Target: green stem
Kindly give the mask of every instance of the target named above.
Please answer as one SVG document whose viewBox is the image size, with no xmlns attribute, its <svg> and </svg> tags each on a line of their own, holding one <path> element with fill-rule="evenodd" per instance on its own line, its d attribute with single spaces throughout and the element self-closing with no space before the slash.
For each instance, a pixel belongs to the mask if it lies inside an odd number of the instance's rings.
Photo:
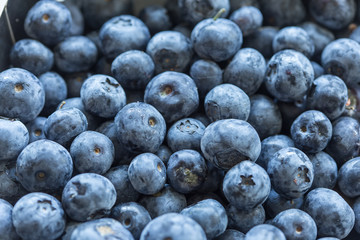
<svg viewBox="0 0 360 240">
<path fill-rule="evenodd" d="M 226 10 L 227 9 L 223 8 L 219 10 L 217 14 L 213 17 L 213 20 L 216 21 L 222 14 L 226 12 Z"/>
</svg>

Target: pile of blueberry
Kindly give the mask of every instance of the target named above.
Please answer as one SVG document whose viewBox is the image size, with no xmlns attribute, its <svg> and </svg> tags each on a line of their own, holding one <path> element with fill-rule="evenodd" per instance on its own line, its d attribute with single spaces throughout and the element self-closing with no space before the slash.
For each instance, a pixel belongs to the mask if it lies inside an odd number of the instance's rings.
<svg viewBox="0 0 360 240">
<path fill-rule="evenodd" d="M 28 38 L 16 40 L 10 52 L 8 68 L 0 72 L 0 239 L 13 240 L 59 239 L 64 240 L 131 239 L 152 240 L 230 240 L 234 239 L 257 240 L 313 240 L 360 239 L 360 26 L 360 0 L 166 0 L 163 5 L 148 5 L 135 16 L 132 0 L 40 0 L 34 4 L 25 17 L 24 30 Z"/>
</svg>

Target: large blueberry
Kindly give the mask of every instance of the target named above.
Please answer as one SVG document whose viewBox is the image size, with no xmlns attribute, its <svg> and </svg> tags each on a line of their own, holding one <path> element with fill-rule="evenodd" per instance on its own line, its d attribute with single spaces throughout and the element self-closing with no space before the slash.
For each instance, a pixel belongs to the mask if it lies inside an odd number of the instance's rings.
<svg viewBox="0 0 360 240">
<path fill-rule="evenodd" d="M 18 118 L 24 123 L 28 122 L 36 118 L 42 110 L 45 103 L 45 92 L 41 83 L 37 77 L 28 71 L 24 69 L 18 68 L 10 68 L 0 73 L 0 116 L 12 118 Z"/>
<path fill-rule="evenodd" d="M 128 203 L 123 203 L 115 206 L 112 210 L 111 213 L 111 217 L 115 219 L 121 223 L 126 229 L 130 231 L 135 239 L 139 239 L 142 231 L 145 227 L 151 220 L 151 218 L 148 212 L 144 207 L 139 204 L 135 202 L 126 202 Z"/>
<path fill-rule="evenodd" d="M 116 203 L 134 202 L 137 201 L 140 195 L 134 188 L 131 183 L 128 176 L 128 165 L 122 165 L 111 168 L 110 169 L 104 176 L 109 179 L 114 186 L 117 194 Z"/>
<path fill-rule="evenodd" d="M 205 240 L 207 239 L 204 231 L 200 225 L 195 221 L 189 217 L 176 213 L 169 213 L 158 217 L 152 220 L 144 229 L 141 234 L 140 240 L 156 240 L 160 239 L 187 240 Z"/>
<path fill-rule="evenodd" d="M 141 20 L 134 16 L 128 15 L 119 15 L 121 16 L 116 16 L 107 21 L 101 28 L 99 34 L 100 39 L 103 53 L 107 58 L 112 59 L 116 57 L 120 54 L 129 50 L 145 50 L 147 44 L 150 39 L 150 35 L 149 31 L 147 27 Z"/>
<path fill-rule="evenodd" d="M 283 148 L 290 147 L 294 147 L 294 143 L 292 139 L 289 137 L 285 135 L 275 135 L 264 139 L 261 143 L 261 152 L 258 159 L 257 159 L 256 163 L 263 167 L 265 169 L 267 169 L 267 164 L 270 159 L 273 155 L 275 153 L 279 150 Z"/>
<path fill-rule="evenodd" d="M 334 75 L 326 74 L 328 75 L 323 75 L 315 79 L 307 95 L 306 100 L 306 108 L 311 109 L 318 110 L 322 112 L 331 120 L 338 118 L 344 112 L 345 108 L 348 98 L 348 91 L 346 85 L 343 80 L 338 77 Z"/>
<path fill-rule="evenodd" d="M 238 119 L 246 121 L 248 119 L 250 112 L 250 100 L 247 94 L 241 89 L 233 84 L 226 83 L 216 86 L 208 92 L 205 98 L 204 103 L 205 112 L 209 119 L 213 122 L 217 120 L 226 119 Z"/>
<path fill-rule="evenodd" d="M 187 206 L 186 197 L 182 194 L 174 190 L 171 186 L 166 184 L 164 188 L 158 193 L 153 195 L 145 196 L 138 202 L 145 207 L 148 211 L 151 217 L 154 218 L 164 214 L 173 212 L 178 213 Z"/>
<path fill-rule="evenodd" d="M 277 104 L 272 99 L 265 95 L 257 94 L 250 97 L 250 108 L 251 110 L 249 116 L 248 121 L 255 129 L 259 135 L 260 139 L 263 139 L 267 137 L 275 135 L 280 133 L 282 126 L 282 118 L 280 110 Z"/>
<path fill-rule="evenodd" d="M 128 240 L 134 240 L 134 238 L 130 232 L 119 222 L 113 219 L 109 218 L 100 219 L 88 221 L 77 226 L 72 232 L 70 240 L 96 239 L 99 240 L 115 239 Z"/>
<path fill-rule="evenodd" d="M 211 199 L 206 199 L 188 207 L 182 210 L 180 213 L 181 214 L 189 217 L 196 221 L 203 229 L 208 239 L 212 239 L 218 236 L 223 233 L 226 229 L 228 222 L 228 218 L 226 212 L 224 208 L 218 201 Z"/>
<path fill-rule="evenodd" d="M 166 177 L 166 169 L 164 164 L 159 157 L 152 153 L 142 153 L 144 154 L 137 155 L 131 162 L 128 169 L 128 176 L 131 183 L 135 190 L 143 194 L 149 195 L 158 193 L 165 185 Z"/>
<path fill-rule="evenodd" d="M 303 211 L 298 209 L 288 209 L 280 213 L 272 220 L 272 224 L 282 230 L 287 240 L 301 240 L 305 239 L 310 240 L 315 240 L 317 236 L 317 228 L 315 222 L 310 215 Z"/>
<path fill-rule="evenodd" d="M 265 75 L 266 67 L 266 63 L 264 58 L 260 52 L 252 48 L 243 48 L 238 51 L 232 59 L 225 69 L 224 74 L 224 82 L 233 84 L 241 88 L 244 92 L 250 96 L 257 92 L 263 82 Z"/>
<path fill-rule="evenodd" d="M 100 175 L 93 173 L 84 173 L 75 176 L 68 181 L 63 190 L 61 199 L 66 214 L 72 219 L 78 221 L 87 221 L 92 219 L 101 218 L 108 215 L 116 200 L 116 191 L 113 184 L 106 178 Z"/>
<path fill-rule="evenodd" d="M 167 174 L 170 185 L 177 191 L 183 193 L 187 193 L 192 192 L 200 187 L 203 182 L 204 182 L 207 175 L 207 166 L 204 158 L 197 151 L 189 149 L 184 149 L 176 152 L 171 155 L 167 164 Z"/>
<path fill-rule="evenodd" d="M 329 43 L 324 49 L 321 56 L 321 64 L 327 73 L 338 76 L 349 86 L 356 86 L 360 82 L 358 77 L 360 73 L 360 68 L 358 67 L 360 63 L 360 45 L 355 41 L 351 39 L 347 38 L 340 38 Z"/>
<path fill-rule="evenodd" d="M 271 188 L 271 184 L 270 179 L 266 171 L 261 167 L 255 163 L 248 161 L 242 161 L 230 169 L 226 174 L 223 181 L 223 191 L 226 198 L 233 206 L 241 210 L 245 210 L 254 208 L 261 204 L 265 202 L 270 192 Z"/>
<path fill-rule="evenodd" d="M 239 50 L 242 45 L 243 41 L 243 36 L 241 31 L 239 27 L 232 21 L 228 19 L 221 18 L 217 19 L 207 19 L 203 20 L 196 25 L 192 31 L 191 35 L 191 39 L 193 46 L 194 50 L 201 58 L 208 59 L 218 62 L 224 61 L 230 59 Z"/>
<path fill-rule="evenodd" d="M 57 1 L 47 0 L 39 1 L 28 11 L 24 23 L 24 28 L 26 33 L 32 38 L 39 40 L 39 41 L 52 46 L 56 44 L 64 39 L 70 35 L 70 30 L 72 23 L 72 19 L 71 14 L 67 7 Z"/>
<path fill-rule="evenodd" d="M 144 89 L 153 76 L 155 69 L 155 65 L 153 61 L 149 55 L 144 52 L 136 50 L 131 50 L 123 53 L 118 56 L 114 60 L 111 65 L 111 71 L 113 75 L 120 84 L 125 88 L 135 90 L 139 90 Z"/>
<path fill-rule="evenodd" d="M 57 143 L 46 139 L 42 139 L 31 143 L 24 148 L 17 158 L 16 167 L 16 173 L 18 181 L 24 186 L 24 188 L 31 192 L 38 191 L 54 192 L 58 190 L 61 190 L 70 179 L 73 172 L 73 164 L 71 156 L 67 150 L 64 147 Z"/>
<path fill-rule="evenodd" d="M 350 233 L 354 226 L 355 219 L 354 212 L 345 200 L 336 192 L 332 190 L 325 188 L 316 188 L 308 193 L 305 199 L 303 206 L 303 210 L 309 214 L 312 217 L 316 224 L 318 232 L 318 237 L 336 237 L 342 239 L 346 237 Z"/>
<path fill-rule="evenodd" d="M 60 202 L 54 197 L 45 193 L 35 192 L 34 193 L 30 193 L 21 198 L 15 205 L 12 212 L 13 223 L 17 233 L 22 239 L 27 240 L 49 239 L 50 240 L 56 239 L 61 236 L 65 228 L 66 222 L 66 217 Z"/>
<path fill-rule="evenodd" d="M 328 144 L 332 136 L 332 126 L 330 120 L 322 112 L 315 110 L 310 110 L 303 113 L 296 118 L 293 123 L 291 127 L 291 136 L 293 140 L 296 147 L 305 152 L 310 153 L 316 153 L 323 150 Z"/>
<path fill-rule="evenodd" d="M 228 224 L 228 228 L 233 229 L 235 229 L 245 233 L 255 226 L 264 223 L 266 218 L 265 213 L 264 207 L 262 205 L 258 205 L 258 206 L 252 209 L 241 210 L 237 209 L 234 205 L 230 204 L 226 207 L 226 211 L 228 216 L 229 223 Z"/>
<path fill-rule="evenodd" d="M 163 116 L 166 122 L 170 123 L 185 117 L 187 117 L 191 114 L 198 108 L 199 102 L 199 97 L 196 85 L 193 79 L 187 75 L 182 73 L 167 71 L 156 76 L 150 81 L 145 90 L 144 97 L 144 101 L 149 104 L 153 105 Z"/>
<path fill-rule="evenodd" d="M 110 168 L 114 160 L 115 153 L 114 146 L 112 142 L 108 137 L 101 133 L 93 131 L 84 131 L 75 138 L 72 142 L 70 148 L 70 153 L 72 157 L 74 164 L 75 169 L 80 173 L 90 172 L 94 173 L 103 174 L 107 172 Z"/>
<path fill-rule="evenodd" d="M 261 148 L 261 144 L 260 139 L 255 129 L 248 123 L 242 120 L 234 119 L 226 119 L 214 122 L 207 127 L 201 140 L 201 150 L 205 158 L 219 168 L 227 170 L 243 160 L 247 160 L 256 161 L 256 160 L 260 154 Z"/>
<path fill-rule="evenodd" d="M 0 162 L 5 163 L 9 161 L 15 160 L 22 150 L 28 145 L 29 141 L 29 133 L 27 128 L 22 122 L 15 119 L 11 119 L 0 117 Z"/>
<path fill-rule="evenodd" d="M 314 79 L 314 71 L 310 61 L 301 53 L 297 51 L 290 49 L 286 49 L 288 50 L 283 50 L 274 54 L 268 63 L 264 81 L 267 89 L 270 93 L 273 96 L 281 101 L 290 102 L 302 99 L 307 93 L 311 86 Z"/>
<path fill-rule="evenodd" d="M 146 48 L 146 53 L 150 55 L 153 60 L 155 64 L 155 73 L 158 74 L 163 72 L 168 71 L 184 72 L 187 68 L 191 60 L 193 55 L 193 51 L 192 46 L 190 39 L 181 33 L 176 31 L 163 31 L 154 35 L 150 40 Z"/>
<path fill-rule="evenodd" d="M 305 194 L 310 188 L 313 182 L 314 174 L 313 166 L 311 162 L 305 153 L 296 148 L 292 147 L 288 147 L 280 150 L 274 154 L 272 158 L 268 161 L 267 171 L 271 180 L 272 186 L 277 193 L 284 197 L 289 199 L 298 198 Z"/>
<path fill-rule="evenodd" d="M 31 72 L 36 75 L 39 75 L 48 71 L 53 67 L 54 59 L 54 55 L 52 51 L 40 42 L 36 40 L 30 39 L 22 39 L 15 43 L 12 48 L 10 52 L 10 61 L 13 66 L 25 69 Z"/>
<path fill-rule="evenodd" d="M 55 64 L 58 69 L 63 72 L 67 73 L 71 73 L 85 71 L 89 70 L 95 63 L 97 59 L 98 51 L 96 45 L 88 38 L 84 36 L 72 36 L 67 38 L 58 44 L 54 49 Z"/>
<path fill-rule="evenodd" d="M 165 137 L 166 131 L 166 126 L 165 121 L 163 117 L 156 108 L 149 104 L 141 102 L 137 102 L 128 104 L 118 112 L 115 118 L 114 122 L 116 126 L 118 139 L 124 146 L 124 147 L 130 151 L 139 153 L 144 152 L 156 152 L 162 143 Z"/>
<path fill-rule="evenodd" d="M 113 118 L 123 107 L 126 103 L 126 97 L 125 92 L 121 85 L 114 78 L 107 75 L 100 74 L 96 74 L 86 79 L 82 86 L 80 91 L 80 95 L 86 110 L 95 115 L 100 117 L 107 118 Z"/>
<path fill-rule="evenodd" d="M 77 108 L 72 107 L 74 108 L 60 109 L 53 113 L 46 119 L 45 124 L 43 128 L 44 133 L 47 139 L 54 141 L 66 147 L 70 146 L 71 143 L 74 138 L 81 133 L 87 130 L 88 123 L 85 115 Z"/>
</svg>

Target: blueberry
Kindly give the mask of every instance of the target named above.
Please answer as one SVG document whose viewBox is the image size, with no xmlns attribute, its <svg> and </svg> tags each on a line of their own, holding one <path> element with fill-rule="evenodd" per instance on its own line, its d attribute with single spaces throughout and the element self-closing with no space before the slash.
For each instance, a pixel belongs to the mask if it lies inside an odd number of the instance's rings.
<svg viewBox="0 0 360 240">
<path fill-rule="evenodd" d="M 86 25 L 92 29 L 99 29 L 105 22 L 111 18 L 122 14 L 126 14 L 132 12 L 132 1 L 130 0 L 113 1 L 107 2 L 109 1 L 95 0 L 88 0 L 85 2 L 80 2 L 82 11 Z"/>
<path fill-rule="evenodd" d="M 184 72 L 187 68 L 192 58 L 193 54 L 192 46 L 189 38 L 179 32 L 175 31 L 163 31 L 154 35 L 150 40 L 146 48 L 146 53 L 151 56 L 155 64 L 155 73 L 158 74 L 167 71 L 171 71 Z"/>
<path fill-rule="evenodd" d="M 170 239 L 174 239 L 201 240 L 205 240 L 207 239 L 204 231 L 198 223 L 189 217 L 176 213 L 169 213 L 158 217 L 152 220 L 144 229 L 141 234 L 140 240 Z"/>
<path fill-rule="evenodd" d="M 36 140 L 45 139 L 45 136 L 43 130 L 42 130 L 45 123 L 46 119 L 45 117 L 38 117 L 33 120 L 29 122 L 26 125 L 27 130 L 28 128 L 29 136 L 29 143 L 36 141 Z"/>
<path fill-rule="evenodd" d="M 22 39 L 15 43 L 12 48 L 10 52 L 10 61 L 13 66 L 25 69 L 31 72 L 36 75 L 39 75 L 48 71 L 52 68 L 54 61 L 54 55 L 52 51 L 40 42 L 36 40 L 30 39 Z"/>
<path fill-rule="evenodd" d="M 204 103 L 205 112 L 209 119 L 213 122 L 217 120 L 226 119 L 238 119 L 246 121 L 248 119 L 250 112 L 250 100 L 247 94 L 240 88 L 232 84 L 224 83 L 216 86 L 208 92 L 205 98 Z"/>
<path fill-rule="evenodd" d="M 302 99 L 307 93 L 311 86 L 314 79 L 314 71 L 310 62 L 303 54 L 297 51 L 289 49 L 290 50 L 283 50 L 274 54 L 268 63 L 265 78 L 265 82 L 266 88 L 270 93 L 273 96 L 281 101 L 290 102 Z"/>
<path fill-rule="evenodd" d="M 191 118 L 185 118 L 180 120 L 179 120 L 172 125 L 169 129 L 167 133 L 166 140 L 167 138 L 167 144 L 173 152 L 178 151 L 184 149 L 192 149 L 200 152 L 200 141 L 205 131 L 205 127 L 201 121 Z"/>
<path fill-rule="evenodd" d="M 80 97 L 76 97 L 72 98 L 68 98 L 63 100 L 58 106 L 57 110 L 61 109 L 76 108 L 80 110 L 85 116 L 88 122 L 88 130 L 95 130 L 98 126 L 100 124 L 101 120 L 100 118 L 93 115 L 85 109 L 85 107 Z"/>
<path fill-rule="evenodd" d="M 159 32 L 168 30 L 172 27 L 172 23 L 169 14 L 167 10 L 164 6 L 158 5 L 150 5 L 146 7 L 145 7 L 141 10 L 139 14 L 139 18 L 146 24 L 149 29 L 150 33 L 153 35 Z"/>
<path fill-rule="evenodd" d="M 57 143 L 46 139 L 42 139 L 29 144 L 23 150 L 18 156 L 16 164 L 16 173 L 18 181 L 22 184 L 25 189 L 32 192 L 37 191 L 54 192 L 62 189 L 72 176 L 73 170 L 73 162 L 70 154 L 64 147 Z"/>
<path fill-rule="evenodd" d="M 208 239 L 212 239 L 218 236 L 223 233 L 226 229 L 228 222 L 228 218 L 226 212 L 224 208 L 218 201 L 211 199 L 206 199 L 188 207 L 182 210 L 180 213 L 181 214 L 189 217 L 196 221 L 203 229 Z"/>
<path fill-rule="evenodd" d="M 322 151 L 328 144 L 331 138 L 332 134 L 332 126 L 330 120 L 322 112 L 315 110 L 310 110 L 303 113 L 296 118 L 293 123 L 291 127 L 291 136 L 293 140 L 296 147 L 305 152 L 310 153 L 316 153 Z"/>
<path fill-rule="evenodd" d="M 245 236 L 246 235 L 241 232 L 233 229 L 227 229 L 224 233 L 220 235 L 216 238 L 213 240 L 244 240 Z"/>
<path fill-rule="evenodd" d="M 314 22 L 306 21 L 299 25 L 299 27 L 303 28 L 309 36 L 311 39 L 315 47 L 313 57 L 314 58 L 318 60 L 320 59 L 322 51 L 326 46 L 328 44 L 335 39 L 335 37 L 333 33 L 329 30 L 319 25 Z"/>
<path fill-rule="evenodd" d="M 155 218 L 161 215 L 168 213 L 178 213 L 187 206 L 186 197 L 182 194 L 174 190 L 171 186 L 166 184 L 164 188 L 158 193 L 153 195 L 145 196 L 138 202 L 145 207 L 148 211 L 151 217 L 151 218 Z"/>
<path fill-rule="evenodd" d="M 115 150 L 115 156 L 113 164 L 130 164 L 131 160 L 136 156 L 136 153 L 130 152 L 119 140 L 116 126 L 113 120 L 109 120 L 101 124 L 96 130 L 96 131 L 101 133 L 108 137 L 112 142 L 114 146 Z"/>
<path fill-rule="evenodd" d="M 39 77 L 40 82 L 41 82 L 44 89 L 45 95 L 45 102 L 44 107 L 41 114 L 48 115 L 52 113 L 56 110 L 56 108 L 62 100 L 66 99 L 67 95 L 67 86 L 65 81 L 58 73 L 54 72 L 48 72 L 41 74 Z"/>
<path fill-rule="evenodd" d="M 102 240 L 111 239 L 115 239 L 134 240 L 134 237 L 132 235 L 122 224 L 115 220 L 110 218 L 101 218 L 103 219 L 92 220 L 81 224 L 77 226 L 72 232 L 70 240 L 94 239 Z"/>
<path fill-rule="evenodd" d="M 90 69 L 94 65 L 96 61 L 98 52 L 95 44 L 88 38 L 84 36 L 71 36 L 60 42 L 54 49 L 55 64 L 58 69 L 63 72 L 68 73 L 73 73 L 77 72 L 86 71 Z"/>
<path fill-rule="evenodd" d="M 275 153 L 272 158 L 268 161 L 267 171 L 271 180 L 272 186 L 276 192 L 280 194 L 282 197 L 290 199 L 298 198 L 304 195 L 310 188 L 313 182 L 314 174 L 313 166 L 311 162 L 305 153 L 296 148 L 292 147 L 283 148 Z"/>
<path fill-rule="evenodd" d="M 311 0 L 309 3 L 309 11 L 312 17 L 319 23 L 332 30 L 339 30 L 344 28 L 352 22 L 355 16 L 356 10 L 356 4 L 354 0 L 333 0 L 329 1 L 315 0 Z"/>
<path fill-rule="evenodd" d="M 71 14 L 67 7 L 57 1 L 47 0 L 38 1 L 27 13 L 24 23 L 24 27 L 26 34 L 32 38 L 36 39 L 45 44 L 51 46 L 55 45 L 70 35 L 70 30 L 72 23 L 72 19 Z"/>
<path fill-rule="evenodd" d="M 41 83 L 35 75 L 24 69 L 18 68 L 10 68 L 0 73 L 0 116 L 12 118 L 18 118 L 24 123 L 28 122 L 36 118 L 40 113 L 45 103 L 45 92 Z"/>
<path fill-rule="evenodd" d="M 165 121 L 161 114 L 151 105 L 146 103 L 141 102 L 137 102 L 128 104 L 118 112 L 115 118 L 114 122 L 116 126 L 117 132 L 117 136 L 119 140 L 127 150 L 137 153 L 146 152 L 156 152 L 159 148 L 163 141 L 165 137 L 166 132 L 166 128 Z"/>
<path fill-rule="evenodd" d="M 360 63 L 360 45 L 355 41 L 351 39 L 345 38 L 340 38 L 329 43 L 324 49 L 321 56 L 321 64 L 327 73 L 338 76 L 349 86 L 356 86 L 359 82 L 358 77 L 360 73 L 360 69 L 357 67 Z"/>
<path fill-rule="evenodd" d="M 142 153 L 144 154 L 137 155 L 131 162 L 128 169 L 128 176 L 131 183 L 135 190 L 143 194 L 150 195 L 158 193 L 165 185 L 166 177 L 166 169 L 164 164 L 159 157 L 152 153 Z"/>
<path fill-rule="evenodd" d="M 243 36 L 241 31 L 239 27 L 232 21 L 227 19 L 220 18 L 218 19 L 207 19 L 203 20 L 196 25 L 192 31 L 191 35 L 191 39 L 193 46 L 194 50 L 200 58 L 209 59 L 218 62 L 224 61 L 229 59 L 236 54 L 242 45 L 243 41 Z"/>
<path fill-rule="evenodd" d="M 2 199 L 0 199 L 0 210 L 1 214 L 0 215 L 0 219 L 1 223 L 0 230 L 2 237 L 2 238 L 12 240 L 16 240 L 20 239 L 20 238 L 16 232 L 13 223 L 12 216 L 13 206 L 8 202 Z"/>
<path fill-rule="evenodd" d="M 97 116 L 105 118 L 113 118 L 122 108 L 126 103 L 126 97 L 125 92 L 121 85 L 114 78 L 107 75 L 100 74 L 96 74 L 88 78 L 84 83 L 81 88 L 80 95 L 84 105 L 85 109 L 91 113 Z"/>
<path fill-rule="evenodd" d="M 282 118 L 280 110 L 277 104 L 270 98 L 264 95 L 257 94 L 250 97 L 250 104 L 251 104 L 250 108 L 251 110 L 249 116 L 248 121 L 255 129 L 259 135 L 260 139 L 263 139 L 273 135 L 279 134 L 281 130 L 282 126 Z"/>
<path fill-rule="evenodd" d="M 77 108 L 72 107 L 72 108 L 59 109 L 53 113 L 46 119 L 45 124 L 43 128 L 44 133 L 47 139 L 54 141 L 66 147 L 70 146 L 71 143 L 74 138 L 81 133 L 87 130 L 88 123 L 85 115 Z"/>
<path fill-rule="evenodd" d="M 146 25 L 139 19 L 134 16 L 128 15 L 121 15 L 112 18 L 105 23 L 101 28 L 99 34 L 103 53 L 107 58 L 112 59 L 116 57 L 120 54 L 129 50 L 145 50 L 147 44 L 150 39 L 150 34 L 148 29 Z"/>
<path fill-rule="evenodd" d="M 320 77 L 320 76 L 325 74 L 325 70 L 324 69 L 321 65 L 314 61 L 311 61 L 312 66 L 314 70 L 314 77 L 316 81 L 316 78 Z"/>
<path fill-rule="evenodd" d="M 163 161 L 166 166 L 169 159 L 173 152 L 170 149 L 167 145 L 161 145 L 158 150 L 155 154 Z"/>
<path fill-rule="evenodd" d="M 64 1 L 63 4 L 67 7 L 71 14 L 72 21 L 70 29 L 70 36 L 74 36 L 83 35 L 84 31 L 85 24 L 84 22 L 84 18 L 79 5 L 82 5 L 80 4 L 77 5 L 75 1 Z"/>
<path fill-rule="evenodd" d="M 270 192 L 269 196 L 266 201 L 264 205 L 267 215 L 271 218 L 273 218 L 280 213 L 286 210 L 291 209 L 300 209 L 303 203 L 303 196 L 302 196 L 298 198 L 290 199 L 290 200 L 281 196 L 273 189 Z"/>
<path fill-rule="evenodd" d="M 122 86 L 128 89 L 137 90 L 144 89 L 153 76 L 155 69 L 155 65 L 153 61 L 149 55 L 144 52 L 136 50 L 131 50 L 123 53 L 118 56 L 114 60 L 111 65 L 111 71 L 113 75 Z"/>
<path fill-rule="evenodd" d="M 126 229 L 130 231 L 135 239 L 139 239 L 142 231 L 145 227 L 151 220 L 151 218 L 148 212 L 144 207 L 139 204 L 135 202 L 129 202 L 117 205 L 112 209 L 111 213 L 111 217 L 120 222 Z"/>
<path fill-rule="evenodd" d="M 308 193 L 305 199 L 303 206 L 303 210 L 309 214 L 312 217 L 316 224 L 318 232 L 318 237 L 336 237 L 342 239 L 346 237 L 350 232 L 353 228 L 355 220 L 354 213 L 352 209 L 348 204 L 339 194 L 332 190 L 325 188 L 316 188 Z"/>
<path fill-rule="evenodd" d="M 133 202 L 137 201 L 140 195 L 134 188 L 131 183 L 128 176 L 128 170 L 129 166 L 127 165 L 122 165 L 111 168 L 110 169 L 104 176 L 109 179 L 114 186 L 117 194 L 116 203 L 120 203 Z"/>
<path fill-rule="evenodd" d="M 243 48 L 237 52 L 225 69 L 224 74 L 224 82 L 233 84 L 241 88 L 244 92 L 250 96 L 256 93 L 261 85 L 265 76 L 266 66 L 265 60 L 261 53 L 256 50 L 252 48 Z"/>
<path fill-rule="evenodd" d="M 280 240 L 286 240 L 286 238 L 283 232 L 278 228 L 272 225 L 268 224 L 262 224 L 258 225 L 249 230 L 250 231 L 246 233 L 244 240 L 260 240 L 258 239 L 265 240 L 275 240 L 273 239 Z"/>
<path fill-rule="evenodd" d="M 258 206 L 252 209 L 242 210 L 237 209 L 236 207 L 231 204 L 230 203 L 227 207 L 226 211 L 228 216 L 229 221 L 228 228 L 235 229 L 245 233 L 255 226 L 264 223 L 266 218 L 265 213 L 264 207 L 262 205 L 258 205 Z"/>
<path fill-rule="evenodd" d="M 205 180 L 207 173 L 207 166 L 204 158 L 197 151 L 189 149 L 179 150 L 171 155 L 167 164 L 167 175 L 170 185 L 177 191 L 181 193 L 187 193 L 192 192 L 198 189 Z"/>
<path fill-rule="evenodd" d="M 326 153 L 321 151 L 315 154 L 309 154 L 308 156 L 313 165 L 314 171 L 314 178 L 313 183 L 311 188 L 319 188 L 319 187 L 332 189 L 333 188 L 334 188 L 337 182 L 338 176 L 338 169 L 337 165 L 335 161 L 331 156 Z"/>
<path fill-rule="evenodd" d="M 66 217 L 60 202 L 54 197 L 45 193 L 36 192 L 30 193 L 21 198 L 15 205 L 12 212 L 12 220 L 17 233 L 22 239 L 30 240 L 43 239 L 56 239 L 61 236 L 65 228 L 66 222 Z"/>
<path fill-rule="evenodd" d="M 220 16 L 225 17 L 229 14 L 230 6 L 229 0 L 211 0 L 213 1 L 203 0 L 196 1 L 190 0 L 178 0 L 178 5 L 183 18 L 185 18 L 182 20 L 192 26 L 196 24 L 202 20 L 206 18 L 214 17 L 217 13 L 217 12 L 223 8 L 225 9 L 225 12 Z"/>
<path fill-rule="evenodd" d="M 353 198 L 360 196 L 359 172 L 360 168 L 360 157 L 357 157 L 350 160 L 343 164 L 339 170 L 338 177 L 338 185 L 341 192 L 346 196 Z"/>
<path fill-rule="evenodd" d="M 22 122 L 15 119 L 11 119 L 0 117 L 0 153 L 1 151 L 0 158 L 0 163 L 4 163 L 15 160 L 23 149 L 28 145 L 29 141 L 29 133 L 27 128 Z"/>
<path fill-rule="evenodd" d="M 93 219 L 101 218 L 108 215 L 116 200 L 116 191 L 114 185 L 106 178 L 100 175 L 93 173 L 83 173 L 77 175 L 69 180 L 63 189 L 61 201 L 62 201 L 63 207 L 67 215 L 72 219 L 78 221 L 87 221 Z"/>
<path fill-rule="evenodd" d="M 199 59 L 192 64 L 190 70 L 190 75 L 191 77 L 194 81 L 198 89 L 200 99 L 204 99 L 206 95 L 210 90 L 216 86 L 221 84 L 223 81 L 222 71 L 218 64 L 210 60 Z"/>
<path fill-rule="evenodd" d="M 301 22 L 306 16 L 306 8 L 301 0 L 268 0 L 266 1 L 260 0 L 260 9 L 263 15 L 264 21 L 264 25 L 278 26 L 280 27 L 292 25 L 295 25 Z"/>
<path fill-rule="evenodd" d="M 261 204 L 265 202 L 270 192 L 271 188 L 270 178 L 264 169 L 255 163 L 246 160 L 239 163 L 230 169 L 226 174 L 223 181 L 223 191 L 226 198 L 233 206 L 240 210 L 248 210 L 256 207 Z"/>
<path fill-rule="evenodd" d="M 264 139 L 261 143 L 261 152 L 258 159 L 257 159 L 256 163 L 263 167 L 265 169 L 267 169 L 267 166 L 268 162 L 273 155 L 275 153 L 279 150 L 283 148 L 290 147 L 294 147 L 294 143 L 292 139 L 289 137 L 285 135 L 275 135 Z"/>
<path fill-rule="evenodd" d="M 153 105 L 163 116 L 166 122 L 170 123 L 183 118 L 187 117 L 194 112 L 198 108 L 199 102 L 199 97 L 196 85 L 193 79 L 187 75 L 182 73 L 167 71 L 156 76 L 149 82 L 145 90 L 144 97 L 144 101 L 149 104 Z"/>
<path fill-rule="evenodd" d="M 243 7 L 237 9 L 237 10 L 233 11 L 229 18 L 229 19 L 233 21 L 238 25 L 242 32 L 244 37 L 245 37 L 251 34 L 257 30 L 258 28 L 262 26 L 263 18 L 261 11 L 257 8 L 253 6 L 243 6 Z"/>
<path fill-rule="evenodd" d="M 358 156 L 359 152 L 360 142 L 360 126 L 359 122 L 355 119 L 350 117 L 340 117 L 332 123 L 333 128 L 333 132 L 332 137 L 326 149 L 325 150 L 338 164 L 340 166 L 348 160 L 354 157 Z"/>
<path fill-rule="evenodd" d="M 15 163 L 5 164 L 1 164 L 0 167 L 0 183 L 1 181 L 0 190 L 0 198 L 9 202 L 12 204 L 14 204 L 23 196 L 28 193 L 18 181 L 16 175 L 16 161 Z"/>
<path fill-rule="evenodd" d="M 293 49 L 302 53 L 308 58 L 311 58 L 314 53 L 315 49 L 315 46 L 313 41 L 310 37 L 305 30 L 300 27 L 294 26 L 290 26 L 282 29 L 275 35 L 273 41 L 272 46 L 275 53 L 286 49 Z"/>
<path fill-rule="evenodd" d="M 255 129 L 248 123 L 244 121 L 235 119 L 227 119 L 223 120 L 219 120 L 211 124 L 207 127 L 201 140 L 201 150 L 206 160 L 210 161 L 212 163 L 217 167 L 222 169 L 227 170 L 243 160 L 247 160 L 256 161 L 256 160 L 260 154 L 261 148 L 261 144 L 260 139 Z"/>
<path fill-rule="evenodd" d="M 274 38 L 278 31 L 278 27 L 269 26 L 265 26 L 260 28 L 256 31 L 250 35 L 244 38 L 244 47 L 247 48 L 253 48 L 260 52 L 266 59 L 270 59 L 273 54 L 272 43 Z"/>
<path fill-rule="evenodd" d="M 331 120 L 338 118 L 344 111 L 348 98 L 348 91 L 346 85 L 343 80 L 338 77 L 334 75 L 326 74 L 328 75 L 323 75 L 315 79 L 311 87 L 307 96 L 306 103 L 307 108 L 321 111 Z"/>
<path fill-rule="evenodd" d="M 114 160 L 115 151 L 114 146 L 112 142 L 108 137 L 101 133 L 93 131 L 84 131 L 75 138 L 72 142 L 70 148 L 70 153 L 72 157 L 74 164 L 75 169 L 80 173 L 90 172 L 99 174 L 103 174 L 107 172 L 110 168 Z"/>
<path fill-rule="evenodd" d="M 81 72 L 77 73 L 67 74 L 64 76 L 65 81 L 66 81 L 68 92 L 68 97 L 71 98 L 76 97 L 80 97 L 80 93 L 81 87 L 86 79 L 92 75 L 91 73 L 87 72 Z"/>
</svg>

